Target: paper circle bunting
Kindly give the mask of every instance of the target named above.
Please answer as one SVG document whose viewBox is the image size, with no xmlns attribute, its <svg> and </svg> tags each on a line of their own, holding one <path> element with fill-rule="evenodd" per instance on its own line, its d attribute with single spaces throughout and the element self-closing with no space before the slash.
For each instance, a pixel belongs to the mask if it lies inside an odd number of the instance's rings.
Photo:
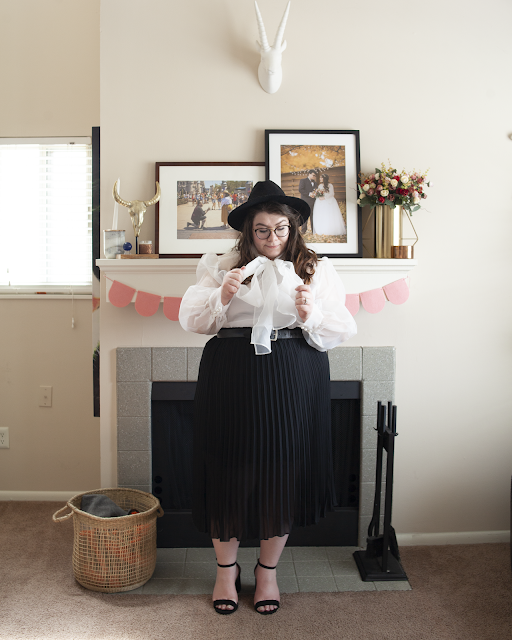
<svg viewBox="0 0 512 640">
<path fill-rule="evenodd" d="M 346 300 L 345 305 L 349 312 L 354 316 L 358 313 L 360 306 L 359 294 L 346 294 Z"/>
<path fill-rule="evenodd" d="M 383 288 L 388 300 L 394 304 L 399 305 L 404 303 L 408 300 L 409 296 L 409 287 L 406 279 L 402 279 L 384 286 Z"/>
<path fill-rule="evenodd" d="M 141 316 L 148 317 L 154 315 L 158 310 L 161 299 L 161 296 L 141 291 L 137 291 L 137 296 L 135 302 L 135 309 Z"/>
<path fill-rule="evenodd" d="M 360 293 L 361 302 L 365 310 L 370 313 L 377 313 L 381 311 L 385 306 L 386 300 L 383 289 L 379 288 L 380 289 L 376 289 Z"/>
<path fill-rule="evenodd" d="M 165 316 L 170 320 L 174 321 L 178 321 L 179 311 L 180 305 L 182 299 L 177 297 L 164 297 L 163 311 Z"/>
<path fill-rule="evenodd" d="M 135 289 L 121 283 L 117 281 L 113 281 L 112 285 L 109 292 L 109 300 L 114 306 L 119 307 L 124 307 L 128 305 L 131 301 L 136 291 Z"/>
</svg>

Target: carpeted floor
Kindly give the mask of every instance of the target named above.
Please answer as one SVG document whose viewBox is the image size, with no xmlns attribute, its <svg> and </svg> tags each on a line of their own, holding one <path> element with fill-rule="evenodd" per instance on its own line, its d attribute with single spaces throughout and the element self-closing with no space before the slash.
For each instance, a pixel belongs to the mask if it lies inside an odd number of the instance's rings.
<svg viewBox="0 0 512 640">
<path fill-rule="evenodd" d="M 0 502 L 0 639 L 125 640 L 255 640 L 263 637 L 267 640 L 307 640 L 328 638 L 348 640 L 503 640 L 512 636 L 512 580 L 509 545 L 501 544 L 422 547 L 402 547 L 402 562 L 412 587 L 411 591 L 377 591 L 345 593 L 283 594 L 281 609 L 273 616 L 260 616 L 253 610 L 251 596 L 242 594 L 239 610 L 232 616 L 219 616 L 212 610 L 210 596 L 105 595 L 87 591 L 78 585 L 72 576 L 71 555 L 73 534 L 71 521 L 59 524 L 52 523 L 51 516 L 62 504 L 43 502 Z"/>
</svg>

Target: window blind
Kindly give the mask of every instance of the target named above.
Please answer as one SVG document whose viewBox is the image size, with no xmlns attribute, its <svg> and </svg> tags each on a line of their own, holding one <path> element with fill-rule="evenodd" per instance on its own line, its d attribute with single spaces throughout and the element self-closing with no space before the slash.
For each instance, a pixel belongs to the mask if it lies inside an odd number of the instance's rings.
<svg viewBox="0 0 512 640">
<path fill-rule="evenodd" d="M 58 142 L 44 143 L 30 142 L 7 144 L 0 140 L 0 223 L 3 236 L 0 253 L 0 293 L 32 293 L 36 292 L 57 293 L 90 293 L 92 288 L 92 146 L 79 142 Z"/>
</svg>

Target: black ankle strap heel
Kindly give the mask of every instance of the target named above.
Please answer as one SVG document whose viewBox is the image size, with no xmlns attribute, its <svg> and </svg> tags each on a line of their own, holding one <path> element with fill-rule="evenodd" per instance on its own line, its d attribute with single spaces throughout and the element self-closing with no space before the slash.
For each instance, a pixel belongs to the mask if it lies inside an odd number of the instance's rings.
<svg viewBox="0 0 512 640">
<path fill-rule="evenodd" d="M 226 599 L 222 599 L 213 601 L 213 606 L 216 612 L 222 615 L 228 615 L 233 613 L 238 609 L 238 604 L 232 600 Z M 238 568 L 238 574 L 235 583 L 235 587 L 238 594 L 241 590 L 241 568 L 236 560 L 234 563 L 226 565 L 216 564 L 221 568 L 228 568 L 232 567 L 236 565 Z M 234 607 L 231 609 L 219 609 L 218 605 L 228 605 Z"/>
<path fill-rule="evenodd" d="M 276 600 L 263 600 L 258 602 L 253 606 L 256 612 L 262 615 L 268 615 L 272 614 L 276 612 L 280 606 L 280 602 Z M 254 569 L 254 574 L 258 565 L 265 569 L 272 570 L 276 569 L 277 565 L 273 567 L 269 567 L 261 563 L 259 559 L 258 559 L 257 563 Z M 277 607 L 270 611 L 259 611 L 258 608 L 267 605 L 271 605 Z M 257 584 L 256 576 L 255 579 L 255 588 Z"/>
</svg>

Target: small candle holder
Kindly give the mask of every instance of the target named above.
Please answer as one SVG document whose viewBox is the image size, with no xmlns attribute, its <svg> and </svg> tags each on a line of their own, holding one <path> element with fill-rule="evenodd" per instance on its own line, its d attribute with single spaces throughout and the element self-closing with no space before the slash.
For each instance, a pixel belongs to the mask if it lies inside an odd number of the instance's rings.
<svg viewBox="0 0 512 640">
<path fill-rule="evenodd" d="M 148 240 L 144 241 L 141 240 L 139 243 L 139 253 L 142 254 L 153 254 L 153 248 L 152 241 Z"/>
<path fill-rule="evenodd" d="M 391 246 L 391 253 L 392 253 L 391 257 L 395 259 L 414 259 L 414 245 L 402 245 L 398 246 Z"/>
<path fill-rule="evenodd" d="M 125 230 L 104 230 L 104 254 L 106 259 L 115 259 L 118 254 L 124 254 L 123 246 L 125 242 Z"/>
</svg>

